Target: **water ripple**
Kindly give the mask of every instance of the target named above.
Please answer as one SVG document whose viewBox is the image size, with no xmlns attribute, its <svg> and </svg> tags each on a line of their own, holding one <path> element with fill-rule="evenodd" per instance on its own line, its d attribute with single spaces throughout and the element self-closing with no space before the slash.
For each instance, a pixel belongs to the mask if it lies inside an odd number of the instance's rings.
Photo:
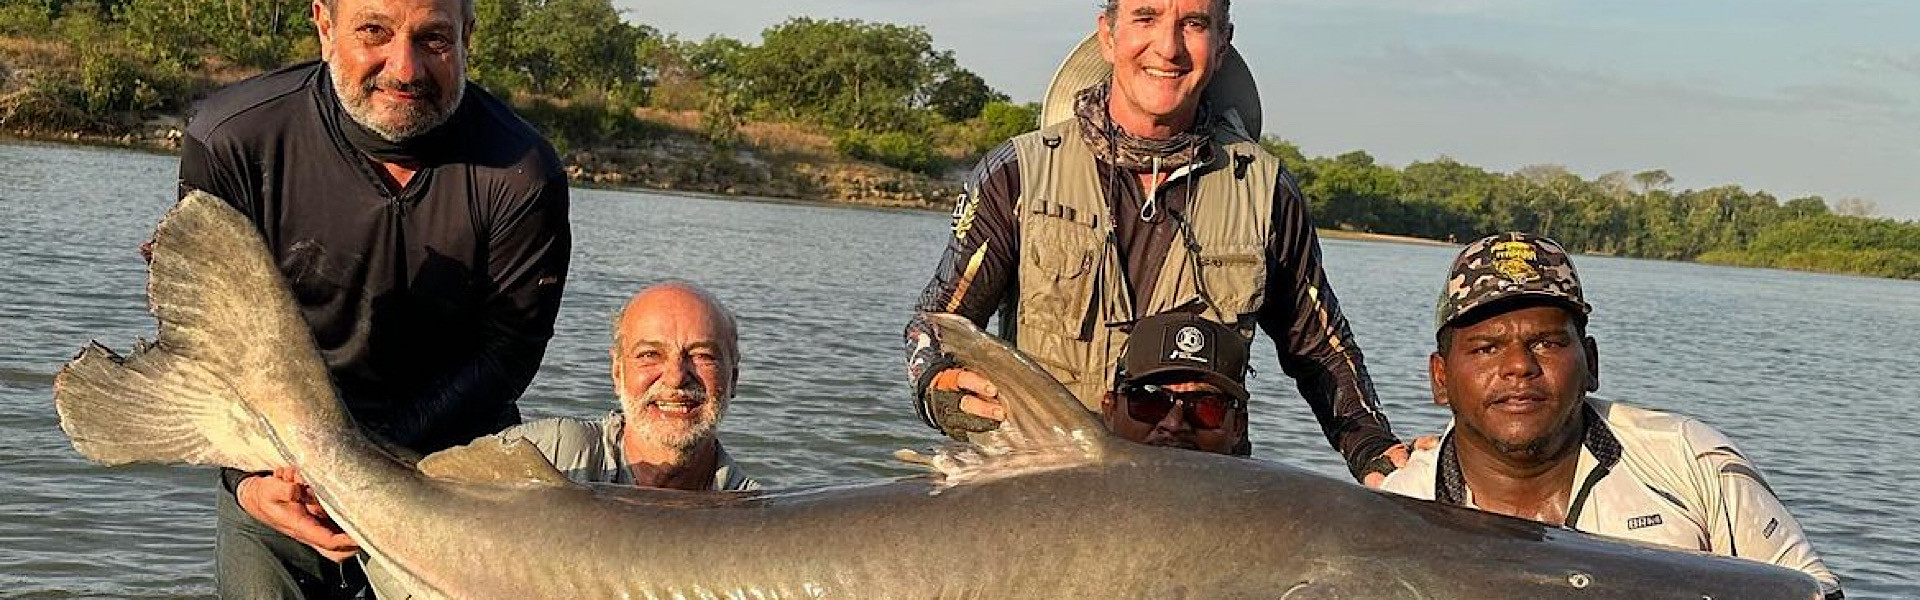
<svg viewBox="0 0 1920 600">
<path fill-rule="evenodd" d="M 868 481 L 916 474 L 890 457 L 895 448 L 927 449 L 945 442 L 913 416 L 901 363 L 900 331 L 947 238 L 944 215 L 575 190 L 573 271 L 547 358 L 521 404 L 528 417 L 599 415 L 613 406 L 606 363 L 608 319 L 638 287 L 672 276 L 708 286 L 740 315 L 744 358 L 737 400 L 722 433 L 730 450 L 756 478 L 779 486 Z M 1912 332 L 1920 330 L 1920 283 L 1595 257 L 1581 257 L 1603 361 L 1603 396 L 1698 417 L 1725 432 L 1755 459 L 1855 598 L 1920 597 L 1910 566 L 1920 554 L 1920 490 L 1900 465 L 1920 452 L 1920 422 L 1911 417 L 1920 378 Z M 90 338 L 122 350 L 155 327 L 143 304 L 145 270 L 133 251 L 168 205 L 176 167 L 171 157 L 64 147 L 0 145 L 1 245 L 13 259 L 0 264 L 10 291 L 0 302 L 0 523 L 0 596 L 27 598 L 177 598 L 210 594 L 214 475 L 210 469 L 139 467 L 102 469 L 81 461 L 58 428 L 50 404 L 51 374 Z M 1438 431 L 1448 414 L 1431 402 L 1425 370 L 1432 344 L 1430 308 L 1451 255 L 1445 248 L 1329 240 L 1323 245 L 1330 279 L 1363 347 L 1384 409 L 1404 436 Z M 1254 348 L 1255 455 L 1345 478 L 1345 470 L 1263 337 Z M 101 189 L 105 173 L 126 184 Z"/>
</svg>

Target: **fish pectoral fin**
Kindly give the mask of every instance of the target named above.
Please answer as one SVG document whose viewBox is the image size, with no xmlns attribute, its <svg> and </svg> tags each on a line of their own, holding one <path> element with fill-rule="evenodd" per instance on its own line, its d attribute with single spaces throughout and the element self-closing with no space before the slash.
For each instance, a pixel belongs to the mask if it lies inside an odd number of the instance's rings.
<svg viewBox="0 0 1920 600">
<path fill-rule="evenodd" d="M 1107 446 L 1120 442 L 1078 399 L 1035 361 L 1007 343 L 982 331 L 966 318 L 950 314 L 927 314 L 926 319 L 937 329 L 942 345 L 957 365 L 976 372 L 993 383 L 1007 417 L 1000 427 L 992 431 L 970 434 L 968 440 L 989 454 L 1023 454 L 1064 453 L 1083 461 L 1097 461 Z M 1066 462 L 1069 458 L 1053 457 L 1042 462 Z"/>
<path fill-rule="evenodd" d="M 494 484 L 542 484 L 564 486 L 574 485 L 548 461 L 533 443 L 517 438 L 510 439 L 490 435 L 478 438 L 466 445 L 453 447 L 431 454 L 420 461 L 417 466 L 422 473 L 434 478 L 469 483 Z"/>
</svg>

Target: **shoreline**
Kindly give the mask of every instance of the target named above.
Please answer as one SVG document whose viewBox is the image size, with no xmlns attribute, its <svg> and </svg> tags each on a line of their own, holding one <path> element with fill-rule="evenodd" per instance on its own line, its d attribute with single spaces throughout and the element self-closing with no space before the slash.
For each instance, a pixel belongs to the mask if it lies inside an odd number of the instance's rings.
<svg viewBox="0 0 1920 600">
<path fill-rule="evenodd" d="M 629 153 L 634 149 L 595 149 L 570 151 L 567 156 L 586 158 L 598 169 L 589 172 L 577 162 L 566 165 L 571 186 L 586 189 L 798 206 L 816 206 L 888 211 L 910 211 L 944 214 L 951 210 L 946 197 L 960 186 L 954 181 L 904 173 L 888 173 L 886 168 L 846 161 L 771 160 L 755 156 L 753 150 L 739 149 L 731 151 L 757 167 L 760 180 L 740 185 L 713 186 L 699 183 L 683 186 L 636 185 L 638 177 L 606 176 L 623 171 L 608 168 L 640 169 L 649 167 L 606 158 Z M 162 126 L 145 135 L 129 134 L 117 136 L 71 132 L 43 133 L 25 129 L 0 132 L 0 144 L 80 147 L 123 150 L 153 154 L 177 155 L 179 129 Z M 1458 247 L 1460 243 L 1418 237 L 1315 227 L 1321 240 L 1359 241 L 1437 247 Z M 1626 256 L 1578 252 L 1583 255 L 1685 263 L 1726 268 L 1760 269 L 1902 281 L 1906 279 L 1843 271 Z M 707 166 L 706 160 L 690 161 L 692 167 Z M 672 140 L 657 140 L 662 144 L 674 144 Z"/>
<path fill-rule="evenodd" d="M 1433 239 L 1410 236 L 1372 233 L 1320 227 L 1315 227 L 1320 239 L 1331 239 L 1355 241 L 1364 241 L 1442 247 L 1457 247 L 1465 244 Z"/>
<path fill-rule="evenodd" d="M 782 194 L 774 192 L 795 191 L 797 186 L 775 186 L 762 183 L 713 189 L 709 186 L 695 185 L 681 187 L 636 185 L 642 179 L 608 175 L 622 171 L 607 166 L 636 167 L 604 157 L 624 153 L 617 149 L 607 152 L 576 150 L 567 155 L 587 160 L 565 164 L 571 186 L 585 189 L 622 192 L 638 192 L 690 198 L 802 206 L 817 206 L 892 211 L 909 211 L 945 214 L 950 208 L 944 198 L 933 197 L 920 189 L 907 188 L 889 193 L 872 189 L 886 187 L 893 180 L 871 177 L 871 168 L 865 181 L 870 193 L 862 197 L 839 196 L 824 194 Z M 114 136 L 76 132 L 41 133 L 23 129 L 0 133 L 0 143 L 19 145 L 70 146 L 127 150 L 152 154 L 178 155 L 179 129 L 170 127 L 142 135 L 129 134 Z M 1316 227 L 1317 235 L 1323 239 L 1362 241 L 1448 247 L 1459 245 L 1441 240 Z M 801 164 L 830 170 L 825 174 L 815 174 L 816 180 L 827 180 L 833 175 L 845 175 L 858 169 L 832 170 L 833 165 L 780 161 L 786 166 Z M 943 192 L 946 187 L 958 188 L 959 183 L 950 180 L 918 177 Z M 772 163 L 758 158 L 748 158 L 756 162 Z M 596 167 L 590 171 L 582 163 Z"/>
</svg>

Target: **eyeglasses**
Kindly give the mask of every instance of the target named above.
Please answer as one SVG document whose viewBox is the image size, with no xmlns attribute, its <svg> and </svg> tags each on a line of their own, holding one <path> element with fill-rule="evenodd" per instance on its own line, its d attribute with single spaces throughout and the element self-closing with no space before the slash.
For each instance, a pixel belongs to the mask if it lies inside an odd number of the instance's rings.
<svg viewBox="0 0 1920 600">
<path fill-rule="evenodd" d="M 1231 412 L 1243 409 L 1243 401 L 1218 391 L 1199 390 L 1180 392 L 1156 385 L 1138 385 L 1128 384 L 1121 387 L 1122 396 L 1126 400 L 1128 415 L 1136 421 L 1144 423 L 1159 423 L 1177 406 L 1184 406 L 1185 419 L 1190 426 L 1196 429 L 1217 429 L 1223 426 Z"/>
</svg>

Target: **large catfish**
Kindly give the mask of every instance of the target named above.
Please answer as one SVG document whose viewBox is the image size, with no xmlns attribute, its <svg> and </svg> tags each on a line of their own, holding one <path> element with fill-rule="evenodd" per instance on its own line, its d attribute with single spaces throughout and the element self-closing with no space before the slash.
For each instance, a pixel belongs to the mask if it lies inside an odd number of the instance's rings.
<svg viewBox="0 0 1920 600">
<path fill-rule="evenodd" d="M 1009 423 L 974 446 L 956 446 L 931 457 L 934 474 L 867 485 L 752 495 L 700 494 L 584 486 L 566 482 L 529 444 L 487 439 L 414 462 L 397 458 L 358 429 L 339 400 L 287 288 L 251 224 L 216 198 L 195 193 L 167 213 L 155 236 L 149 299 L 159 322 L 158 340 L 123 358 L 96 344 L 88 347 L 56 377 L 55 401 L 63 427 L 81 454 L 106 465 L 137 462 L 218 465 L 254 470 L 296 466 L 337 522 L 424 598 L 857 598 L 1658 599 L 1812 599 L 1819 595 L 1812 578 L 1768 564 L 1612 542 L 1569 530 L 1384 494 L 1287 466 L 1256 460 L 1135 445 L 1112 437 L 1059 384 L 1014 350 L 956 318 L 935 319 L 945 344 L 963 365 L 992 376 L 1009 411 Z"/>
</svg>

